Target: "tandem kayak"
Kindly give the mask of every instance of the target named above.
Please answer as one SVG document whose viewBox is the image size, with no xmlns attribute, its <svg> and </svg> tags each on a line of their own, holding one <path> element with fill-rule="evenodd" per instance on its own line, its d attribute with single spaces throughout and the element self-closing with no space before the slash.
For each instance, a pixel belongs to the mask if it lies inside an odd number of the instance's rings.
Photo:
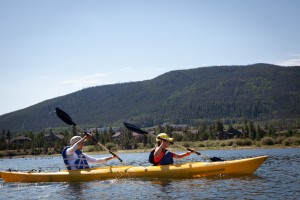
<svg viewBox="0 0 300 200">
<path fill-rule="evenodd" d="M 1 172 L 1 178 L 6 182 L 29 182 L 33 183 L 40 182 L 86 182 L 90 181 L 111 179 L 132 178 L 198 178 L 217 175 L 252 175 L 257 169 L 268 157 L 266 156 L 235 160 L 214 162 L 189 162 L 181 164 L 158 166 L 110 166 L 78 170 L 65 170 L 57 172 Z"/>
</svg>

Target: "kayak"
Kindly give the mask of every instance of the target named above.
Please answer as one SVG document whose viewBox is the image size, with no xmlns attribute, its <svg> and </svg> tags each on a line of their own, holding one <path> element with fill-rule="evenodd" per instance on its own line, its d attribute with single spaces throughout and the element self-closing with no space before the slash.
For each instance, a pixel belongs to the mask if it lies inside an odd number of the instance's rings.
<svg viewBox="0 0 300 200">
<path fill-rule="evenodd" d="M 95 168 L 76 170 L 64 170 L 56 172 L 16 172 L 2 171 L 0 177 L 6 182 L 28 182 L 32 183 L 41 182 L 85 182 L 99 180 L 130 178 L 198 178 L 217 175 L 252 175 L 269 156 L 259 156 L 261 157 L 248 158 L 228 161 L 208 162 L 189 162 L 181 164 L 166 165 L 160 166 L 108 166 Z"/>
<path fill-rule="evenodd" d="M 266 156 L 262 156 L 258 157 L 229 161 L 211 162 L 191 162 L 180 164 L 157 166 L 110 166 L 95 168 L 76 170 L 65 170 L 57 172 L 1 172 L 1 178 L 6 182 L 29 182 L 33 183 L 40 182 L 86 182 L 90 181 L 111 179 L 132 178 L 198 178 L 217 175 L 252 175 L 257 169 L 268 157 Z"/>
</svg>

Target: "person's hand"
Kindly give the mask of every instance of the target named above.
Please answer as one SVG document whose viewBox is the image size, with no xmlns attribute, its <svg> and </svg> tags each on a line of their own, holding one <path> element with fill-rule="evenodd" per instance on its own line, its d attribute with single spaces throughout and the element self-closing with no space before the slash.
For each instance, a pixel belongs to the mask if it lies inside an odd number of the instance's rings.
<svg viewBox="0 0 300 200">
<path fill-rule="evenodd" d="M 117 155 L 113 155 L 113 156 L 106 158 L 106 162 L 112 159 L 117 158 L 119 157 Z"/>
<path fill-rule="evenodd" d="M 85 136 L 85 139 L 89 140 L 92 139 L 92 135 L 89 133 L 85 132 L 84 134 L 85 134 L 84 138 Z"/>
<path fill-rule="evenodd" d="M 192 151 L 188 151 L 186 152 L 186 156 L 190 156 L 192 153 L 196 153 L 195 152 L 193 149 Z"/>
</svg>

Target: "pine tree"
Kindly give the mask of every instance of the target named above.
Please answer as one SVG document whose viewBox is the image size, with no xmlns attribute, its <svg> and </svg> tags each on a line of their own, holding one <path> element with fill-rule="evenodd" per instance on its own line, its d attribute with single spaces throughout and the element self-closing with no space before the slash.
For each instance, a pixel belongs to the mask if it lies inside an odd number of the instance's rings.
<svg viewBox="0 0 300 200">
<path fill-rule="evenodd" d="M 221 121 L 217 121 L 215 127 L 215 131 L 216 133 L 223 132 L 224 128 L 224 127 Z"/>
<path fill-rule="evenodd" d="M 244 122 L 245 126 L 244 124 L 245 128 L 244 129 L 245 137 L 245 138 L 249 138 L 249 131 L 248 122 L 246 121 Z"/>
<path fill-rule="evenodd" d="M 261 140 L 261 132 L 262 132 L 260 127 L 261 126 L 257 125 L 256 132 L 256 140 L 259 141 Z"/>
<path fill-rule="evenodd" d="M 254 125 L 252 121 L 250 121 L 249 124 L 249 137 L 252 141 L 253 140 L 256 138 L 256 131 Z"/>
</svg>

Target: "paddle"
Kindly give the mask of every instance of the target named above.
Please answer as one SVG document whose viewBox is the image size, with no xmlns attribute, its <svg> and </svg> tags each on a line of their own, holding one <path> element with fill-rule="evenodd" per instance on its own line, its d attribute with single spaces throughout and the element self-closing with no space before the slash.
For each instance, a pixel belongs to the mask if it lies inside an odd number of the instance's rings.
<svg viewBox="0 0 300 200">
<path fill-rule="evenodd" d="M 181 146 L 173 143 L 174 142 L 169 142 L 169 143 L 174 145 L 180 148 L 183 148 L 187 150 L 195 153 L 200 156 L 201 156 L 206 159 L 209 159 L 211 162 L 224 161 L 223 159 L 216 157 L 211 157 L 211 158 L 200 153 L 192 149 Z M 125 122 L 122 123 L 126 126 L 125 127 L 134 132 L 139 134 L 143 134 L 150 135 L 156 137 L 155 135 L 149 134 L 146 131 L 142 130 L 138 127 L 132 124 Z M 162 138 L 157 138 L 163 140 L 165 140 L 166 142 L 166 140 Z"/>
<path fill-rule="evenodd" d="M 55 108 L 57 116 L 63 121 L 67 124 L 70 125 L 72 125 L 79 130 L 79 131 L 85 133 L 83 134 L 88 134 L 75 124 L 72 119 L 67 113 L 60 109 L 60 108 L 57 107 Z M 108 149 L 93 137 L 92 136 L 92 140 L 96 142 L 97 142 L 97 144 L 101 146 L 103 149 L 107 151 L 114 156 L 118 156 L 117 157 L 119 160 L 120 161 L 124 164 L 126 164 L 120 157 Z"/>
</svg>

